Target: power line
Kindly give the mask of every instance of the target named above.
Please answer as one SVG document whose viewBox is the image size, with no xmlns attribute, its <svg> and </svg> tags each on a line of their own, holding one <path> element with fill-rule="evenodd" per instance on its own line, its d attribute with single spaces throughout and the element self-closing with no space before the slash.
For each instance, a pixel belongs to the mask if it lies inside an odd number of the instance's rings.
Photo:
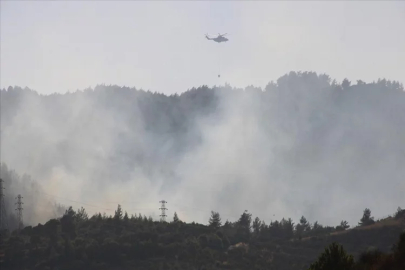
<svg viewBox="0 0 405 270">
<path fill-rule="evenodd" d="M 101 206 L 94 205 L 79 201 L 73 200 L 66 198 L 61 197 L 59 196 L 48 194 L 44 192 L 41 192 L 42 194 L 53 197 L 68 201 L 72 202 L 77 203 L 91 207 L 94 207 L 100 209 L 112 211 L 113 209 L 101 207 Z"/>
<path fill-rule="evenodd" d="M 107 210 L 111 211 L 115 209 L 105 208 L 99 205 L 89 204 L 84 202 L 73 200 L 66 198 L 50 194 L 43 192 L 39 192 L 41 193 L 48 196 L 57 198 L 71 202 L 72 202 L 86 206 L 97 208 L 99 210 Z M 180 205 L 176 204 L 178 207 L 182 208 L 180 212 L 194 212 L 195 210 L 208 213 L 211 211 L 207 209 L 196 208 L 192 207 L 184 207 Z M 128 211 L 145 210 L 152 210 L 155 208 L 129 208 Z M 238 219 L 239 217 L 233 216 L 235 215 L 227 214 L 226 213 L 221 216 Z M 159 208 L 161 211 L 164 210 L 160 208 L 165 208 L 163 213 L 164 217 L 164 222 L 167 216 L 165 211 L 168 210 L 164 205 L 163 207 Z M 135 202 L 133 201 L 129 201 L 126 203 L 138 203 L 139 201 Z M 191 210 L 186 210 L 183 208 L 187 208 Z M 162 204 L 162 201 L 158 202 Z M 107 202 L 110 203 L 114 203 L 112 202 Z M 160 215 L 162 219 L 162 217 L 160 214 L 159 217 Z M 165 203 L 167 203 L 166 200 Z"/>
<path fill-rule="evenodd" d="M 102 210 L 113 211 L 114 209 L 109 208 L 105 208 L 102 206 L 93 204 L 89 204 L 88 202 L 84 202 L 70 199 L 65 197 L 62 197 L 43 192 L 37 192 L 51 197 L 52 197 L 71 202 L 79 204 L 85 206 L 96 208 L 96 212 L 98 210 Z M 185 207 L 181 205 L 177 204 L 174 205 L 178 206 L 180 211 L 182 212 L 186 212 L 193 213 L 196 211 L 204 212 L 208 214 L 213 209 L 204 209 L 192 207 Z M 165 205 L 167 202 L 166 200 L 164 204 L 162 204 L 162 200 L 158 202 L 161 203 L 161 208 L 159 208 L 161 211 L 161 215 L 159 215 L 161 217 L 161 221 L 166 221 L 166 210 L 168 210 Z M 127 208 L 127 211 L 146 210 L 152 210 L 156 208 L 142 207 L 140 208 Z M 221 217 L 222 216 L 227 218 L 236 219 L 236 220 L 240 217 L 229 213 L 222 213 Z M 127 201 L 125 203 L 139 203 L 142 201 Z M 100 203 L 115 203 L 110 201 L 108 202 L 97 202 Z M 186 210 L 183 208 L 189 209 L 191 210 Z M 120 204 L 119 202 L 116 203 Z M 162 216 L 163 213 L 164 216 Z M 194 183 L 197 184 L 199 183 Z M 166 209 L 161 209 L 164 208 Z"/>
<path fill-rule="evenodd" d="M 192 207 L 185 207 L 181 205 L 177 204 L 172 204 L 179 207 L 181 212 L 192 212 L 192 210 L 197 211 L 203 212 L 206 213 L 210 213 L 212 210 L 198 208 Z M 232 214 L 226 213 L 222 213 L 221 216 L 224 217 L 236 219 L 239 219 L 239 216 L 236 216 Z M 184 210 L 184 208 L 191 209 L 189 210 Z"/>
<path fill-rule="evenodd" d="M 79 201 L 75 200 L 72 200 L 67 198 L 54 195 L 43 192 L 37 192 L 48 196 L 53 197 L 58 199 L 67 201 L 75 203 L 82 205 L 96 208 L 99 210 L 105 210 L 112 211 L 115 209 L 108 208 L 104 208 L 104 207 L 99 205 L 89 204 L 86 202 Z M 147 208 L 141 207 L 143 208 L 131 208 L 126 210 L 152 210 L 156 208 Z M 106 203 L 115 203 L 120 204 L 119 202 L 105 202 Z M 126 202 L 129 203 L 134 203 L 132 202 Z M 140 202 L 139 200 L 137 203 Z M 100 202 L 103 203 L 105 203 L 104 202 Z"/>
</svg>

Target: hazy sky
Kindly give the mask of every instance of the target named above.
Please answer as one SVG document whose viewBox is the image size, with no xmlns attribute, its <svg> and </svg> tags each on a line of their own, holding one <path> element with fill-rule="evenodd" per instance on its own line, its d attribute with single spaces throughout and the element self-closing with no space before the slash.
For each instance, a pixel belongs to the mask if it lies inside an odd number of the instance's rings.
<svg viewBox="0 0 405 270">
<path fill-rule="evenodd" d="M 275 2 L 225 1 L 188 2 L 104 1 L 76 1 L 72 2 L 38 1 L 1 1 L 1 88 L 11 85 L 27 86 L 45 94 L 72 91 L 103 83 L 131 86 L 166 93 L 182 92 L 194 86 L 221 84 L 228 82 L 232 85 L 242 87 L 252 84 L 263 87 L 269 82 L 292 70 L 314 71 L 329 74 L 332 78 L 371 81 L 380 77 L 405 82 L 405 1 L 316 2 L 304 1 Z M 222 45 L 204 39 L 204 33 L 213 34 L 228 32 L 230 41 Z M 222 77 L 218 80 L 219 69 Z"/>
</svg>

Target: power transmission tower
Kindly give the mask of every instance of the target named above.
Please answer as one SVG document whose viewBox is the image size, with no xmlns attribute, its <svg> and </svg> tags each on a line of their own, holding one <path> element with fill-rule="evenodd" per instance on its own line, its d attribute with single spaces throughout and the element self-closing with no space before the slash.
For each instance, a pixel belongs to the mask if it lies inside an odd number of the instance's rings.
<svg viewBox="0 0 405 270">
<path fill-rule="evenodd" d="M 3 186 L 4 181 L 1 178 L 0 180 L 0 231 L 3 230 L 8 229 L 8 226 L 6 214 L 5 203 L 4 198 L 4 194 L 3 190 L 5 189 Z"/>
<path fill-rule="evenodd" d="M 23 197 L 20 195 L 19 194 L 16 198 L 17 200 L 17 204 L 16 202 L 17 208 L 15 210 L 17 211 L 18 225 L 18 231 L 20 231 L 23 227 L 23 212 L 22 214 L 23 206 L 22 208 L 23 203 L 22 201 Z"/>
<path fill-rule="evenodd" d="M 168 202 L 164 200 L 163 200 L 158 203 L 161 203 L 161 208 L 159 208 L 161 211 L 161 216 L 160 214 L 161 220 L 161 222 L 165 222 L 166 216 L 167 216 L 165 211 L 168 210 L 165 206 L 165 204 Z"/>
</svg>

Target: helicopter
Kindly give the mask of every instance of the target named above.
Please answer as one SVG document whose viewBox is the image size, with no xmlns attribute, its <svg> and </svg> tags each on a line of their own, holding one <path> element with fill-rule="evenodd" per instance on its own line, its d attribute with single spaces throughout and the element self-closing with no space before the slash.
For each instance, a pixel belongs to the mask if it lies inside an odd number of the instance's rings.
<svg viewBox="0 0 405 270">
<path fill-rule="evenodd" d="M 214 38 L 210 38 L 207 33 L 205 37 L 209 40 L 212 40 L 218 43 L 225 42 L 229 40 L 225 37 L 223 36 L 227 35 L 226 33 L 224 34 L 218 34 L 218 36 Z"/>
</svg>

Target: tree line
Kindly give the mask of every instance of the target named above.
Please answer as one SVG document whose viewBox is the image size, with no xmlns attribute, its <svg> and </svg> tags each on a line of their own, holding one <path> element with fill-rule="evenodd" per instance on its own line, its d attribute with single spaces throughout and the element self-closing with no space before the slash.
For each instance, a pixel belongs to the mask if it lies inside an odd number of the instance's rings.
<svg viewBox="0 0 405 270">
<path fill-rule="evenodd" d="M 129 269 L 136 266 L 143 269 L 191 269 L 201 267 L 205 269 L 218 269 L 218 267 L 235 267 L 239 269 L 292 269 L 300 269 L 307 265 L 310 270 L 337 269 L 369 269 L 367 268 L 326 268 L 339 261 L 338 265 L 355 265 L 353 259 L 336 243 L 331 244 L 318 259 L 310 265 L 310 260 L 314 259 L 324 241 L 316 240 L 307 241 L 303 238 L 319 239 L 334 231 L 347 229 L 348 225 L 344 221 L 335 227 L 324 227 L 316 222 L 311 225 L 303 216 L 296 225 L 291 219 L 284 219 L 266 224 L 257 217 L 253 219 L 249 211 L 244 211 L 236 222 L 223 221 L 219 213 L 212 211 L 207 225 L 182 222 L 175 212 L 171 222 L 155 221 L 150 217 L 140 214 L 128 214 L 119 204 L 113 215 L 108 215 L 99 213 L 89 216 L 83 207 L 75 210 L 70 206 L 62 216 L 34 226 L 26 226 L 23 230 L 5 234 L 5 260 L 2 265 L 3 269 L 117 269 Z M 365 209 L 357 226 L 368 226 L 381 221 L 374 221 L 370 209 Z M 398 255 L 388 255 L 379 251 L 378 256 L 380 265 L 396 264 Z M 405 221 L 405 211 L 399 208 L 392 219 Z M 375 259 L 368 259 L 371 253 L 366 253 L 359 262 L 366 264 L 372 263 Z M 306 255 L 304 257 L 292 254 L 290 259 L 282 254 L 299 252 Z M 363 233 L 373 230 L 367 229 Z"/>
</svg>

